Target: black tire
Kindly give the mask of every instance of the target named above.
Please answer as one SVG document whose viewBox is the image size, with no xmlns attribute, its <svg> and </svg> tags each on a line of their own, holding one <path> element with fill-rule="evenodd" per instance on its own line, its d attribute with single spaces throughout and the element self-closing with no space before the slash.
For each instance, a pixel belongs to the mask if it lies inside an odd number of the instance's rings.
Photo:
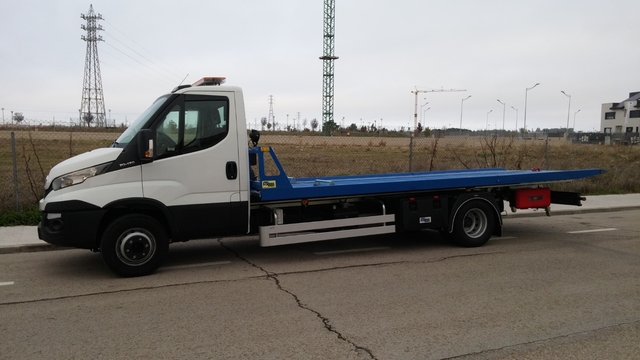
<svg viewBox="0 0 640 360">
<path fill-rule="evenodd" d="M 101 240 L 100 251 L 105 264 L 116 274 L 123 277 L 131 277 L 148 275 L 154 272 L 162 263 L 168 251 L 169 243 L 166 231 L 160 223 L 150 216 L 138 214 L 129 214 L 116 219 L 106 228 Z"/>
<path fill-rule="evenodd" d="M 459 208 L 453 223 L 453 230 L 450 237 L 453 242 L 460 246 L 467 247 L 476 247 L 484 245 L 492 236 L 494 229 L 496 217 L 495 212 L 491 205 L 483 200 L 474 200 L 466 203 Z"/>
</svg>

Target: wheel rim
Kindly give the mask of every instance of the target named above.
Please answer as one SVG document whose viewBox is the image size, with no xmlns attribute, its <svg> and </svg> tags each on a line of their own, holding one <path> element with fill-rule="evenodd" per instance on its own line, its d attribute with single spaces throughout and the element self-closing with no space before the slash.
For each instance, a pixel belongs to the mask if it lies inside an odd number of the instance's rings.
<svg viewBox="0 0 640 360">
<path fill-rule="evenodd" d="M 151 233 L 143 229 L 131 229 L 121 235 L 116 244 L 116 253 L 119 259 L 124 263 L 131 266 L 139 266 L 148 262 L 153 256 L 156 250 L 156 244 L 155 239 Z"/>
<path fill-rule="evenodd" d="M 478 238 L 484 235 L 486 231 L 488 224 L 487 216 L 482 210 L 478 209 L 471 209 L 464 215 L 463 225 L 465 233 L 471 238 Z"/>
</svg>

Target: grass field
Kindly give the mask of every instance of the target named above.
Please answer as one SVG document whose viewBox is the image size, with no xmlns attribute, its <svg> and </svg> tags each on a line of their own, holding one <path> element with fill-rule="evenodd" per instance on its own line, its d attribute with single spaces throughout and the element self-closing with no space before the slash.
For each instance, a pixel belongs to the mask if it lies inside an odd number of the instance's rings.
<svg viewBox="0 0 640 360">
<path fill-rule="evenodd" d="M 417 171 L 495 167 L 503 167 L 509 169 L 563 169 L 600 168 L 607 170 L 607 174 L 575 182 L 554 184 L 553 189 L 580 192 L 586 194 L 626 193 L 640 192 L 640 147 L 573 144 L 562 139 L 550 139 L 547 147 L 545 140 L 519 140 L 511 138 L 450 136 L 439 138 L 318 136 L 294 135 L 271 135 L 264 131 L 260 144 L 273 146 L 288 176 L 300 177 Z M 118 136 L 121 129 L 110 132 L 32 131 L 15 131 L 17 158 L 18 200 L 21 208 L 29 208 L 36 204 L 42 195 L 45 176 L 53 165 L 71 156 L 97 148 L 107 146 Z M 10 131 L 0 131 L 0 211 L 16 210 L 15 204 L 11 142 Z"/>
</svg>

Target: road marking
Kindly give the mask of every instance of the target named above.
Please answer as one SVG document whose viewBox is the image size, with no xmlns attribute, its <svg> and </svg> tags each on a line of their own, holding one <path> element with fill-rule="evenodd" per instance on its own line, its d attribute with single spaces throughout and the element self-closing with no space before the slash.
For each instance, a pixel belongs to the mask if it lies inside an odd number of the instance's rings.
<svg viewBox="0 0 640 360">
<path fill-rule="evenodd" d="M 360 252 L 371 251 L 383 250 L 390 249 L 390 247 L 373 247 L 369 248 L 354 249 L 342 250 L 332 251 L 318 252 L 314 252 L 314 254 L 319 255 L 329 255 L 333 254 L 350 253 Z"/>
<path fill-rule="evenodd" d="M 8 282 L 0 282 L 0 286 L 3 286 L 12 285 L 15 283 L 12 281 Z"/>
<path fill-rule="evenodd" d="M 511 239 L 515 239 L 518 237 L 512 236 L 506 236 L 502 237 L 491 237 L 490 240 L 504 240 Z"/>
<path fill-rule="evenodd" d="M 229 264 L 232 262 L 230 261 L 218 261 L 220 262 L 201 263 L 197 264 L 179 265 L 169 266 L 163 267 L 160 269 L 178 269 L 191 268 L 209 266 L 220 265 Z"/>
<path fill-rule="evenodd" d="M 595 232 L 612 231 L 619 230 L 616 228 L 605 228 L 601 229 L 586 230 L 576 231 L 572 231 L 566 232 L 570 234 L 588 233 Z"/>
</svg>

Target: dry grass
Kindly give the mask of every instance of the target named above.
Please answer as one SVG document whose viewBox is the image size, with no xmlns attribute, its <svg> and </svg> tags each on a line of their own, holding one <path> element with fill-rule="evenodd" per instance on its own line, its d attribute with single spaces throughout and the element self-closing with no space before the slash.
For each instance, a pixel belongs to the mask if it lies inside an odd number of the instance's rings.
<svg viewBox="0 0 640 360">
<path fill-rule="evenodd" d="M 479 137 L 410 138 L 406 137 L 370 137 L 277 135 L 263 134 L 260 145 L 272 145 L 288 176 L 303 177 L 438 170 L 493 167 L 513 169 L 547 168 L 544 140 L 519 140 L 511 138 Z M 555 189 L 592 194 L 640 192 L 640 147 L 572 144 L 561 139 L 550 139 L 548 149 L 548 169 L 559 169 L 603 168 L 608 172 L 603 175 L 569 183 L 553 184 Z M 111 132 L 84 132 L 16 131 L 16 140 L 19 200 L 23 207 L 36 204 L 43 192 L 44 178 L 52 166 L 69 157 L 95 148 L 107 146 L 119 134 Z M 10 137 L 9 131 L 0 131 L 0 210 L 15 209 Z M 413 140 L 413 150 L 409 146 Z"/>
</svg>

